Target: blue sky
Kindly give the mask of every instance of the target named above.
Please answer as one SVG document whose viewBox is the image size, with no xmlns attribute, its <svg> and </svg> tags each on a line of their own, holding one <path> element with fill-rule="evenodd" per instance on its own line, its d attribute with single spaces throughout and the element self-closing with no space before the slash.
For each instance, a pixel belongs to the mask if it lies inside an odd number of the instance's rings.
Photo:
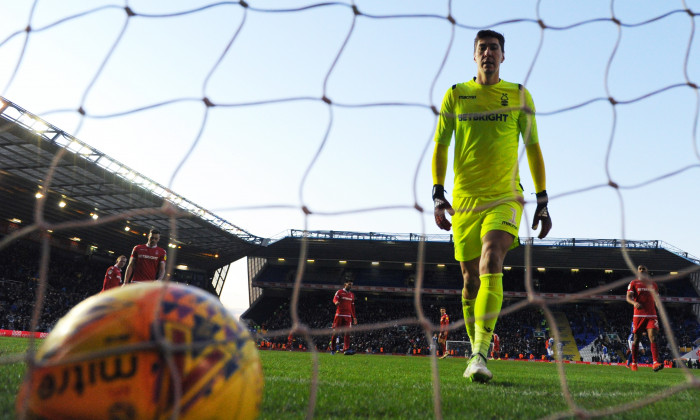
<svg viewBox="0 0 700 420">
<path fill-rule="evenodd" d="M 478 28 L 492 27 L 507 37 L 501 78 L 528 86 L 538 110 L 538 129 L 546 164 L 554 238 L 623 238 L 637 240 L 660 240 L 700 257 L 696 213 L 700 206 L 700 142 L 698 138 L 698 90 L 682 84 L 700 84 L 700 39 L 688 13 L 669 13 L 686 7 L 700 14 L 700 1 L 444 1 L 354 1 L 363 15 L 355 17 L 347 2 L 282 12 L 316 4 L 308 1 L 249 1 L 248 11 L 236 3 L 218 3 L 209 8 L 204 1 L 128 1 L 128 6 L 139 15 L 128 19 L 121 1 L 50 1 L 22 2 L 0 0 L 0 94 L 94 147 L 253 234 L 270 238 L 292 228 L 440 234 L 429 213 L 415 211 L 414 202 L 430 210 L 430 160 L 436 118 L 430 108 L 439 105 L 447 87 L 475 76 L 471 43 Z M 224 290 L 224 304 L 239 309 L 247 305 L 244 274 L 238 266 Z M 521 177 L 527 194 L 534 192 L 525 158 L 521 161 Z M 520 236 L 533 236 L 528 227 L 533 206 L 527 205 Z M 206 97 L 219 106 L 207 110 L 200 99 Z M 449 8 L 458 25 L 453 27 L 445 18 Z M 316 213 L 304 216 L 302 204 Z M 548 26 L 544 32 L 536 22 L 539 18 Z M 324 95 L 334 103 L 331 107 L 320 99 Z M 82 106 L 88 114 L 83 118 L 76 110 Z M 605 99 L 610 95 L 619 103 L 614 106 Z M 613 14 L 624 26 L 609 21 Z M 451 191 L 450 173 L 446 188 Z"/>
</svg>

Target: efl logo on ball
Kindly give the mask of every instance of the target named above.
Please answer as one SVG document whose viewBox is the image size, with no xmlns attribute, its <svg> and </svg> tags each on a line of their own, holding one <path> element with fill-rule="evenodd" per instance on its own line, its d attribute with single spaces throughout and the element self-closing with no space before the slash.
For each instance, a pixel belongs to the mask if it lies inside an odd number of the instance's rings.
<svg viewBox="0 0 700 420">
<path fill-rule="evenodd" d="M 113 289 L 84 300 L 60 320 L 41 346 L 28 370 L 16 402 L 16 412 L 29 418 L 78 419 L 252 419 L 258 416 L 263 390 L 262 369 L 256 347 L 247 330 L 239 324 L 214 296 L 197 288 L 173 283 L 149 282 Z"/>
</svg>

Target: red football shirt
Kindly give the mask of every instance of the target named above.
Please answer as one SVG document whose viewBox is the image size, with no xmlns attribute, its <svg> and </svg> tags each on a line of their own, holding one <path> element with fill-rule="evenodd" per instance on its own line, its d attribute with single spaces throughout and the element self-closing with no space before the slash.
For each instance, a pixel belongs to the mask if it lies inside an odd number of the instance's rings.
<svg viewBox="0 0 700 420">
<path fill-rule="evenodd" d="M 355 298 L 353 293 L 345 289 L 341 289 L 336 292 L 332 302 L 337 303 L 336 315 L 351 316 L 355 319 L 355 309 L 354 300 Z"/>
<path fill-rule="evenodd" d="M 445 314 L 441 316 L 440 321 L 441 331 L 445 331 L 449 325 L 449 318 L 448 314 Z"/>
<path fill-rule="evenodd" d="M 134 260 L 133 274 L 131 281 L 152 281 L 156 279 L 161 261 L 165 263 L 167 254 L 164 249 L 156 246 L 152 248 L 144 244 L 134 247 L 131 256 Z"/>
<path fill-rule="evenodd" d="M 656 283 L 652 282 L 648 285 L 636 278 L 635 280 L 631 281 L 627 290 L 633 292 L 634 301 L 639 302 L 641 305 L 640 309 L 634 308 L 634 316 L 656 316 L 657 314 L 652 290 L 658 294 L 658 287 Z"/>
<path fill-rule="evenodd" d="M 112 288 L 117 287 L 120 285 L 122 279 L 121 274 L 121 269 L 115 265 L 108 268 L 106 272 L 103 284 L 102 292 Z"/>
</svg>

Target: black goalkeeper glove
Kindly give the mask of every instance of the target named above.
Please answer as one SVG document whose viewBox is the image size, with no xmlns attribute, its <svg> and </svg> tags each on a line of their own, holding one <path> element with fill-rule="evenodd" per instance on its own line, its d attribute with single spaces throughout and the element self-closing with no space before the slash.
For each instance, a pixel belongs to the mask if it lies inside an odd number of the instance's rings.
<svg viewBox="0 0 700 420">
<path fill-rule="evenodd" d="M 439 184 L 434 184 L 432 192 L 432 196 L 434 204 L 434 215 L 437 226 L 441 229 L 448 231 L 451 229 L 451 222 L 447 218 L 445 214 L 447 211 L 451 216 L 455 214 L 454 210 L 451 205 L 446 199 L 444 195 L 444 186 Z"/>
<path fill-rule="evenodd" d="M 552 227 L 552 221 L 547 207 L 548 203 L 548 198 L 546 190 L 544 190 L 541 192 L 536 194 L 537 200 L 537 206 L 534 215 L 532 227 L 533 230 L 537 230 L 540 222 L 542 222 L 542 227 L 538 236 L 539 240 L 545 238 L 551 229 Z"/>
</svg>

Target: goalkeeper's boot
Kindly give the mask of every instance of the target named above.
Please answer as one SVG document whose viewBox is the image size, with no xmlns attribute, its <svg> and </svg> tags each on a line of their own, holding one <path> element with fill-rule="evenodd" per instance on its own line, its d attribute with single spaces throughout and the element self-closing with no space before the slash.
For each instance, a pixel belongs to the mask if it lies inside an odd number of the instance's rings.
<svg viewBox="0 0 700 420">
<path fill-rule="evenodd" d="M 463 375 L 464 377 L 468 378 L 470 382 L 478 382 L 485 383 L 492 379 L 493 375 L 486 366 L 486 358 L 479 353 L 472 355 L 469 361 L 466 369 Z"/>
<path fill-rule="evenodd" d="M 633 371 L 638 371 L 638 367 L 637 363 L 631 363 L 630 365 L 630 369 Z"/>
<path fill-rule="evenodd" d="M 665 367 L 664 366 L 662 363 L 654 362 L 652 366 L 653 367 L 653 371 L 656 372 L 661 370 Z"/>
<path fill-rule="evenodd" d="M 348 349 L 344 351 L 344 355 L 354 355 L 355 353 L 356 352 L 352 349 Z"/>
</svg>

